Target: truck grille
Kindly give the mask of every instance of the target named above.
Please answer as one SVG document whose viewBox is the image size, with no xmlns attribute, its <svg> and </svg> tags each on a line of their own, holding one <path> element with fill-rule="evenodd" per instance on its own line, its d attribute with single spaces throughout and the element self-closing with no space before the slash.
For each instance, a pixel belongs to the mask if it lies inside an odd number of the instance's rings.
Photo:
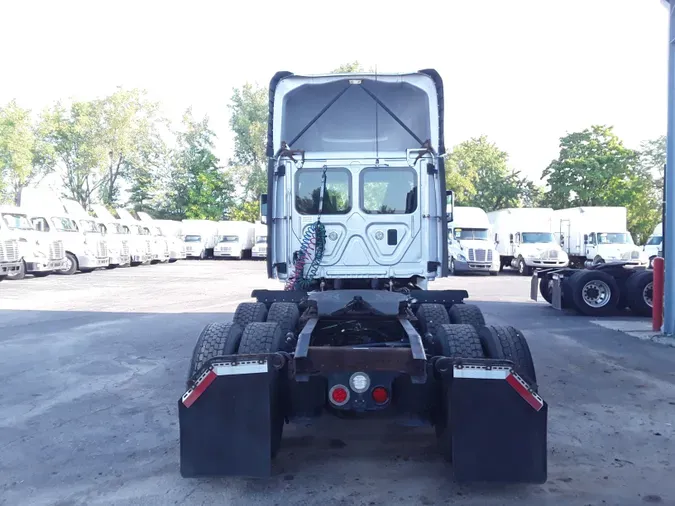
<svg viewBox="0 0 675 506">
<path fill-rule="evenodd" d="M 58 240 L 50 243 L 50 247 L 49 256 L 50 260 L 62 260 L 64 257 L 64 249 L 62 241 Z"/>
<path fill-rule="evenodd" d="M 476 249 L 470 248 L 468 252 L 469 257 L 469 261 L 485 262 L 486 260 L 490 262 L 492 261 L 492 250 Z"/>
<path fill-rule="evenodd" d="M 104 241 L 98 241 L 97 244 L 97 257 L 100 258 L 104 258 L 108 257 L 107 246 L 106 242 Z"/>
<path fill-rule="evenodd" d="M 19 250 L 17 241 L 13 240 L 7 240 L 0 243 L 0 261 L 10 262 L 14 262 L 19 260 Z"/>
<path fill-rule="evenodd" d="M 121 250 L 122 256 L 127 256 L 130 254 L 130 250 L 129 245 L 127 240 L 123 240 L 122 242 L 122 246 Z"/>
<path fill-rule="evenodd" d="M 150 240 L 146 240 L 146 253 L 151 253 L 152 251 L 151 245 L 151 241 Z"/>
</svg>

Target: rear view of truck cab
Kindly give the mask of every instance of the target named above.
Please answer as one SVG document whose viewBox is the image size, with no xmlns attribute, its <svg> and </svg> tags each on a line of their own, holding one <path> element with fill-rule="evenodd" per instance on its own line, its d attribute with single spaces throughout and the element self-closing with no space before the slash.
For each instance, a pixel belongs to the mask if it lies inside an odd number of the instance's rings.
<svg viewBox="0 0 675 506">
<path fill-rule="evenodd" d="M 282 448 L 283 425 L 327 414 L 345 418 L 371 416 L 434 425 L 440 454 L 453 463 L 455 479 L 465 481 L 543 482 L 546 478 L 546 404 L 538 394 L 533 362 L 524 335 L 512 327 L 487 326 L 479 307 L 464 303 L 466 290 L 427 290 L 428 283 L 448 275 L 447 226 L 453 215 L 452 196 L 445 187 L 443 128 L 443 84 L 437 72 L 430 70 L 407 74 L 361 74 L 304 76 L 280 72 L 271 81 L 268 141 L 268 192 L 260 201 L 268 228 L 267 276 L 282 281 L 284 289 L 252 291 L 256 302 L 240 302 L 231 321 L 209 323 L 198 337 L 190 363 L 186 388 L 179 401 L 181 475 L 188 477 L 215 475 L 269 476 L 272 460 Z"/>
</svg>

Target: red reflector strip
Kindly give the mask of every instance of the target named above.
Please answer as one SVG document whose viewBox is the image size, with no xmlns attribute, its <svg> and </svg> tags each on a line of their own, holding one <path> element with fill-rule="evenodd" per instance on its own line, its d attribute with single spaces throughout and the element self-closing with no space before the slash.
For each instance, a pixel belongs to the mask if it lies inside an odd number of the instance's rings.
<svg viewBox="0 0 675 506">
<path fill-rule="evenodd" d="M 185 406 L 189 408 L 203 393 L 208 387 L 217 377 L 216 373 L 211 369 L 197 384 L 194 388 L 188 391 L 183 397 L 182 401 Z"/>
<path fill-rule="evenodd" d="M 531 391 L 525 382 L 516 374 L 513 372 L 506 377 L 506 381 L 512 386 L 521 397 L 537 411 L 541 410 L 543 406 L 543 400 L 538 395 Z"/>
</svg>

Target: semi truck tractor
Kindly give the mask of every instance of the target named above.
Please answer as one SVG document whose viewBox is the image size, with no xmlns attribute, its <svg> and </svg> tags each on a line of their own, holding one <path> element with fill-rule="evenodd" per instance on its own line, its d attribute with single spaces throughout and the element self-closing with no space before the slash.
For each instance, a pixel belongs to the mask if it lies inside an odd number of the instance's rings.
<svg viewBox="0 0 675 506">
<path fill-rule="evenodd" d="M 182 224 L 180 221 L 170 220 L 153 220 L 160 228 L 168 241 L 170 253 L 169 256 L 169 262 L 173 263 L 178 260 L 186 259 L 186 252 L 185 243 L 183 239 Z"/>
<path fill-rule="evenodd" d="M 128 211 L 122 208 L 115 209 L 123 226 L 132 238 L 131 246 L 132 250 L 131 266 L 137 266 L 143 264 L 150 264 L 153 259 L 153 242 L 149 230 L 145 230 L 141 222 L 137 219 Z"/>
<path fill-rule="evenodd" d="M 2 218 L 4 230 L 8 231 L 17 239 L 21 261 L 18 269 L 7 274 L 8 279 L 19 280 L 24 278 L 26 274 L 31 274 L 37 277 L 44 277 L 64 267 L 64 247 L 62 241 L 50 233 L 36 230 L 32 220 L 32 216 L 23 208 L 12 206 L 0 206 L 0 218 Z"/>
<path fill-rule="evenodd" d="M 150 215 L 144 212 L 137 212 L 140 221 L 144 223 L 144 226 L 148 228 L 150 234 L 153 239 L 153 262 L 158 263 L 166 263 L 171 259 L 170 242 L 169 237 L 165 234 L 161 228 Z"/>
<path fill-rule="evenodd" d="M 3 219 L 0 219 L 0 281 L 6 279 L 8 275 L 13 274 L 19 271 L 21 267 L 22 261 L 19 251 L 19 242 L 12 231 L 7 227 Z"/>
<path fill-rule="evenodd" d="M 218 226 L 219 235 L 218 242 L 214 248 L 214 257 L 219 258 L 235 258 L 239 260 L 251 257 L 251 251 L 255 243 L 255 224 L 244 221 L 219 221 Z"/>
<path fill-rule="evenodd" d="M 255 243 L 252 249 L 252 258 L 257 259 L 262 259 L 266 258 L 267 254 L 267 227 L 264 223 L 257 222 L 255 225 Z"/>
<path fill-rule="evenodd" d="M 285 425 L 323 416 L 334 416 L 341 420 L 372 417 L 375 423 L 424 423 L 434 427 L 440 455 L 453 464 L 452 474 L 457 481 L 545 483 L 547 474 L 547 405 L 541 395 L 526 337 L 514 327 L 487 325 L 479 308 L 466 302 L 466 290 L 428 290 L 428 284 L 448 275 L 448 222 L 453 223 L 451 196 L 445 188 L 443 82 L 435 69 L 403 74 L 336 74 L 308 76 L 279 72 L 271 80 L 269 95 L 267 218 L 268 234 L 267 275 L 283 284 L 278 290 L 254 289 L 251 302 L 240 302 L 231 321 L 227 317 L 207 325 L 198 338 L 189 362 L 186 386 L 178 398 L 181 474 L 185 477 L 236 475 L 270 476 L 273 458 L 286 459 L 281 443 Z M 314 459 L 332 458 L 318 447 Z"/>
<path fill-rule="evenodd" d="M 219 228 L 218 223 L 210 220 L 197 220 L 187 219 L 182 221 L 182 230 L 184 234 L 184 239 L 186 247 L 186 253 L 187 257 L 203 259 L 213 257 L 214 253 L 214 249 L 219 240 Z"/>
<path fill-rule="evenodd" d="M 500 259 L 500 270 L 504 267 L 510 267 L 517 270 L 522 275 L 530 276 L 536 268 L 565 267 L 569 264 L 568 256 L 561 248 L 555 236 L 551 231 L 551 220 L 553 209 L 549 208 L 507 208 L 487 213 L 492 234 Z"/>
<path fill-rule="evenodd" d="M 94 204 L 90 207 L 96 218 L 97 225 L 103 236 L 107 241 L 109 258 L 109 268 L 115 268 L 121 266 L 130 266 L 131 262 L 131 253 L 130 238 L 128 233 L 120 222 L 104 205 L 98 204 Z"/>
<path fill-rule="evenodd" d="M 562 248 L 568 255 L 571 266 L 579 268 L 601 263 L 621 261 L 633 266 L 644 266 L 648 263 L 643 260 L 640 249 L 634 244 L 633 239 L 627 228 L 627 215 L 625 207 L 579 207 L 556 210 L 552 212 L 551 231 L 557 234 Z"/>
<path fill-rule="evenodd" d="M 455 206 L 454 211 L 453 221 L 449 223 L 448 245 L 450 269 L 452 275 L 469 272 L 482 272 L 497 275 L 500 270 L 500 257 L 492 237 L 490 237 L 490 224 L 486 211 L 476 207 L 465 207 Z"/>
<path fill-rule="evenodd" d="M 662 255 L 663 233 L 662 223 L 658 223 L 655 227 L 651 235 L 646 242 L 646 243 L 643 247 L 642 261 L 647 261 L 650 268 L 653 268 L 653 259 Z"/>
</svg>

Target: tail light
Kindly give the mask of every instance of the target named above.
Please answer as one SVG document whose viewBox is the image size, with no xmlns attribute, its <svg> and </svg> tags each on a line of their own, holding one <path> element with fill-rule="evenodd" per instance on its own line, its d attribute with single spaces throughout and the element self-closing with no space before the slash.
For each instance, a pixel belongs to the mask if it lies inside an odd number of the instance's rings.
<svg viewBox="0 0 675 506">
<path fill-rule="evenodd" d="M 349 400 L 350 395 L 348 389 L 343 385 L 338 384 L 332 387 L 329 392 L 329 397 L 331 402 L 336 405 L 339 406 L 345 405 Z"/>
</svg>

